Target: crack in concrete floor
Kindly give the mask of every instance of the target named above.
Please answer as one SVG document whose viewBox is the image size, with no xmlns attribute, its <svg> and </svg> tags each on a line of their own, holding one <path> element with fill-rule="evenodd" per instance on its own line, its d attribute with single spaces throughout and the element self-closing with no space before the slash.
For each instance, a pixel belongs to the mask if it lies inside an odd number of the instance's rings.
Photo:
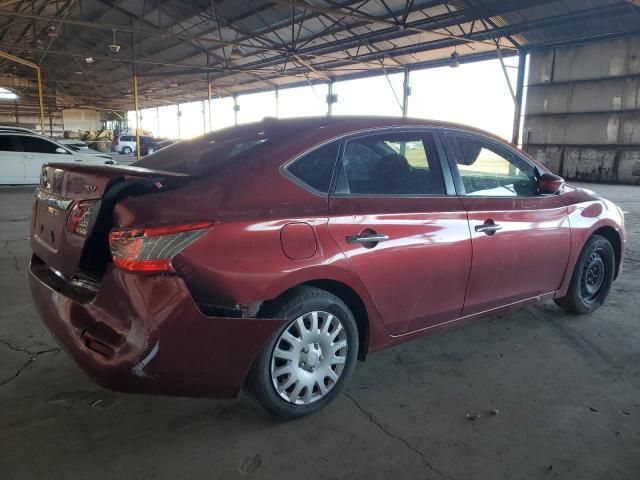
<svg viewBox="0 0 640 480">
<path fill-rule="evenodd" d="M 352 395 L 347 392 L 344 392 L 344 396 L 350 399 L 355 406 L 364 416 L 368 418 L 369 422 L 376 426 L 379 430 L 387 436 L 401 443 L 407 448 L 418 455 L 420 456 L 421 461 L 426 468 L 439 476 L 451 480 L 456 480 L 455 478 L 441 471 L 433 466 L 424 453 L 414 446 L 407 440 L 391 432 L 376 419 L 373 414 L 364 409 L 356 399 Z"/>
</svg>

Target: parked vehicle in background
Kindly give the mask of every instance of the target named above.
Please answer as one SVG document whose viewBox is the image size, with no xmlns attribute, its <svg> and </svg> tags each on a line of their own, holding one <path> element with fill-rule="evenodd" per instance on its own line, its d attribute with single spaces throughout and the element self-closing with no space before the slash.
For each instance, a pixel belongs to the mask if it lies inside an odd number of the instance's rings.
<svg viewBox="0 0 640 480">
<path fill-rule="evenodd" d="M 127 155 L 132 154 L 136 152 L 136 135 L 121 135 L 113 139 L 112 147 L 112 151 L 123 154 Z M 154 142 L 153 137 L 149 136 L 142 136 L 141 134 L 140 138 L 141 150 L 145 148 L 147 144 L 150 144 Z"/>
<path fill-rule="evenodd" d="M 56 142 L 78 153 L 86 155 L 93 155 L 98 156 L 102 158 L 107 158 L 112 159 L 111 155 L 99 151 L 92 148 L 86 143 L 81 140 L 68 138 L 51 138 Z"/>
<path fill-rule="evenodd" d="M 51 138 L 56 142 L 73 150 L 77 152 L 85 153 L 90 150 L 88 144 L 82 141 L 77 139 L 67 138 Z"/>
<path fill-rule="evenodd" d="M 116 163 L 107 155 L 83 154 L 72 150 L 46 137 L 26 131 L 6 130 L 0 129 L 0 184 L 39 184 L 43 163 L 56 162 L 96 165 L 113 165 Z"/>
<path fill-rule="evenodd" d="M 154 141 L 144 144 L 141 149 L 141 155 L 146 156 L 154 153 L 162 149 L 174 144 L 178 142 L 178 140 L 170 139 L 165 139 L 161 140 L 156 138 Z"/>
<path fill-rule="evenodd" d="M 478 318 L 551 298 L 571 313 L 591 313 L 603 303 L 620 270 L 624 248 L 624 219 L 621 209 L 590 191 L 572 187 L 522 151 L 483 131 L 452 124 L 415 119 L 366 117 L 325 117 L 272 120 L 226 129 L 183 142 L 122 168 L 53 164 L 46 166 L 36 196 L 32 226 L 30 283 L 35 304 L 46 325 L 83 369 L 102 385 L 122 391 L 215 397 L 234 397 L 245 383 L 266 410 L 279 417 L 294 418 L 316 412 L 337 397 L 346 385 L 358 359 L 365 360 L 367 353 Z"/>
</svg>

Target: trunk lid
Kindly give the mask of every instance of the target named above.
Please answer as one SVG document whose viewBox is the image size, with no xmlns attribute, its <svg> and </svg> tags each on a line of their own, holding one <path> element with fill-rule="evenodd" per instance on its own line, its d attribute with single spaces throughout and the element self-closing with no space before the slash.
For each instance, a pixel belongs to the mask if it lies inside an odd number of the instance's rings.
<svg viewBox="0 0 640 480">
<path fill-rule="evenodd" d="M 39 186 L 34 199 L 31 232 L 31 244 L 33 252 L 50 267 L 69 278 L 75 277 L 84 270 L 91 277 L 99 276 L 106 265 L 108 254 L 108 233 L 111 227 L 113 206 L 125 196 L 144 195 L 184 184 L 190 177 L 184 174 L 135 167 L 78 165 L 74 164 L 45 164 L 42 169 Z M 66 224 L 69 214 L 78 201 L 86 205 L 86 236 L 82 236 L 67 230 Z M 103 260 L 104 265 L 90 264 L 87 259 L 94 261 Z"/>
</svg>

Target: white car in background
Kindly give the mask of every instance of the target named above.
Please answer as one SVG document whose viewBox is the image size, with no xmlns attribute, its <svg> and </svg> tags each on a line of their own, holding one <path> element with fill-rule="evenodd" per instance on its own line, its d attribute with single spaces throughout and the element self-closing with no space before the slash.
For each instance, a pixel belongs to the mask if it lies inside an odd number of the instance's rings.
<svg viewBox="0 0 640 480">
<path fill-rule="evenodd" d="M 103 158 L 113 158 L 109 154 L 92 149 L 87 143 L 81 140 L 69 138 L 50 138 L 54 141 L 78 153 L 89 155 L 99 156 Z"/>
<path fill-rule="evenodd" d="M 0 185 L 35 184 L 39 183 L 42 165 L 46 163 L 82 163 L 90 165 L 112 165 L 116 163 L 107 155 L 100 155 L 79 153 L 48 138 L 31 132 L 0 128 Z"/>
</svg>

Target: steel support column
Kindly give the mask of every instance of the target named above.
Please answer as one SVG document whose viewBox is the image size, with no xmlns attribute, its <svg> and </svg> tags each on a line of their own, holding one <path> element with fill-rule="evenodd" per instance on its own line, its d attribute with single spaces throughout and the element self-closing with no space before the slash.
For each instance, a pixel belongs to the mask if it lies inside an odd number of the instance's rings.
<svg viewBox="0 0 640 480">
<path fill-rule="evenodd" d="M 233 100 L 234 120 L 234 125 L 237 126 L 238 124 L 238 112 L 239 108 L 237 100 L 237 94 L 234 94 L 233 96 Z"/>
<path fill-rule="evenodd" d="M 181 139 L 181 133 L 180 122 L 181 118 L 180 103 L 178 103 L 176 104 L 177 108 L 177 116 L 178 130 L 177 128 L 178 135 L 178 139 Z"/>
<path fill-rule="evenodd" d="M 206 111 L 205 108 L 205 100 L 203 100 L 201 101 L 202 107 L 202 112 L 203 130 L 203 134 L 207 133 Z"/>
<path fill-rule="evenodd" d="M 328 93 L 326 98 L 327 108 L 327 115 L 332 115 L 333 95 L 333 83 L 334 83 L 331 79 L 328 83 Z"/>
<path fill-rule="evenodd" d="M 514 117 L 512 133 L 512 143 L 517 145 L 520 137 L 520 128 L 523 96 L 526 59 L 527 54 L 525 50 L 519 50 L 519 58 L 517 80 L 514 101 L 515 105 L 514 112 Z"/>
<path fill-rule="evenodd" d="M 136 141 L 136 157 L 138 161 L 140 157 L 140 123 L 139 108 L 138 89 L 137 76 L 134 72 L 133 78 L 134 96 L 135 118 L 136 122 L 135 123 L 136 131 L 135 129 Z"/>
<path fill-rule="evenodd" d="M 208 108 L 209 119 L 208 124 L 208 131 L 210 132 L 213 130 L 212 125 L 212 96 L 211 77 L 211 73 L 209 69 L 207 71 L 207 76 Z M 209 52 L 207 52 L 207 68 L 209 68 Z"/>
<path fill-rule="evenodd" d="M 410 72 L 408 68 L 404 68 L 403 86 L 402 109 L 402 117 L 408 117 L 409 98 L 410 94 L 409 77 Z"/>
</svg>

